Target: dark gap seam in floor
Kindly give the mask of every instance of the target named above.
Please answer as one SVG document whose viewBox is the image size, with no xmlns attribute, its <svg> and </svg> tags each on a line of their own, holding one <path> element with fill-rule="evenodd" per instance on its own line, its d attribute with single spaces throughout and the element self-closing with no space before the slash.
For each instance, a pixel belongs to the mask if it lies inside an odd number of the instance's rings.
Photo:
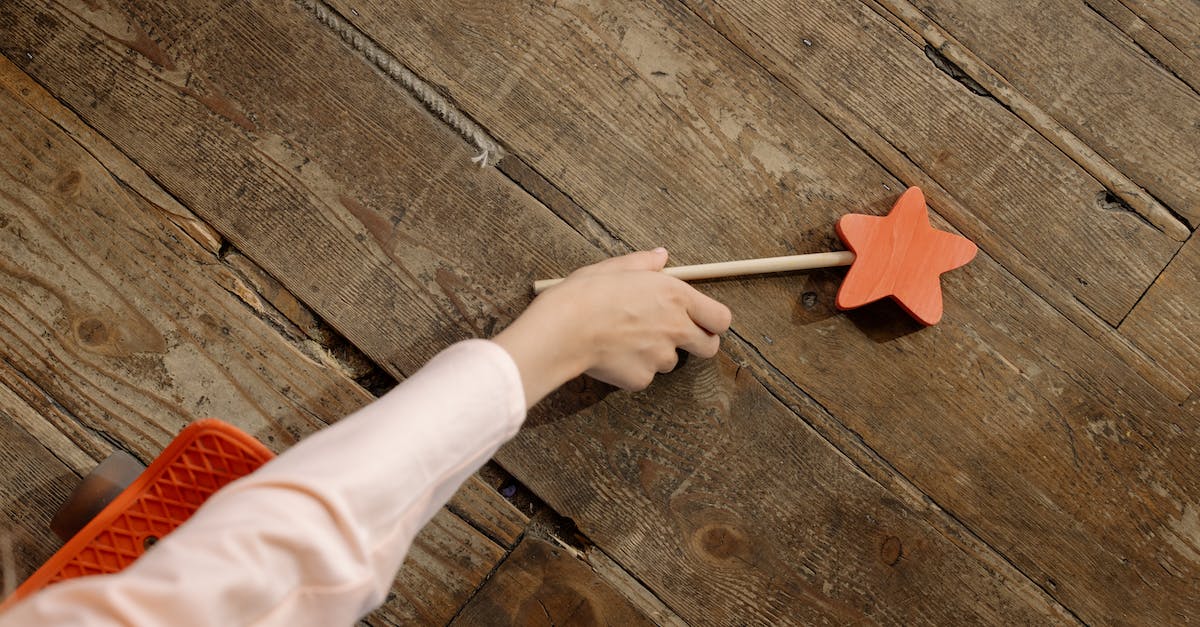
<svg viewBox="0 0 1200 627">
<path fill-rule="evenodd" d="M 1133 38 L 1102 12 L 1093 6 L 1090 1 L 1084 0 L 1084 5 L 1111 26 L 1127 43 L 1131 44 L 1144 54 L 1154 65 L 1168 73 L 1191 91 L 1195 95 L 1200 96 L 1200 91 L 1177 73 L 1167 64 Z M 1118 1 L 1123 6 L 1133 14 L 1137 19 L 1183 55 L 1188 56 L 1177 45 L 1134 11 Z"/>
<path fill-rule="evenodd" d="M 756 345 L 732 328 L 729 333 L 757 357 L 750 365 L 750 373 L 769 393 L 786 407 L 831 448 L 848 461 L 866 478 L 887 491 L 902 499 L 904 495 L 896 494 L 894 489 L 879 482 L 857 459 L 831 440 L 828 431 L 820 428 L 793 407 L 769 381 L 772 372 L 787 382 L 794 392 L 821 409 L 836 426 L 837 430 L 847 435 L 847 448 L 854 446 L 853 441 L 857 440 L 867 459 L 874 460 L 904 486 L 911 489 L 938 511 L 942 512 L 962 529 L 966 537 L 971 538 L 1011 567 L 1017 573 L 1045 594 L 1050 601 L 1082 624 L 1082 620 L 1069 608 L 1064 605 L 1035 580 L 1019 568 L 1006 556 L 980 537 L 977 533 L 915 484 L 866 443 L 862 436 L 839 420 L 792 379 L 777 369 L 759 350 Z M 603 224 L 568 195 L 530 166 L 523 164 L 532 173 L 540 178 L 543 183 L 570 201 L 590 219 L 598 224 Z M 544 202 L 542 198 L 520 181 L 511 180 L 539 202 Z M 916 516 L 932 529 L 937 530 L 937 526 L 919 512 L 913 511 Z M 617 236 L 612 236 L 627 252 L 633 248 Z M 622 566 L 626 573 L 645 585 L 640 579 L 627 568 Z M 724 352 L 736 361 L 742 361 L 723 347 Z M 553 208 L 543 204 L 561 219 L 561 214 Z M 589 241 L 603 251 L 606 247 L 594 241 Z M 511 153 L 506 159 L 520 159 Z M 646 590 L 654 590 L 647 585 Z M 609 253 L 624 251 L 605 251 Z M 958 545 L 948 538 L 952 544 Z"/>
<path fill-rule="evenodd" d="M 1083 173 L 1117 198 L 1121 198 L 1117 191 L 1106 185 L 1083 164 L 1084 159 L 1073 157 L 1048 136 L 1049 131 L 1036 126 L 1014 111 L 1010 105 L 999 98 L 958 65 L 945 56 L 940 48 L 933 46 L 923 34 L 914 29 L 914 33 L 925 43 L 924 52 L 936 68 L 975 94 L 992 100 L 1062 154 L 1069 161 L 1081 169 Z M 944 32 L 956 44 L 975 57 L 983 68 L 1001 79 L 1032 106 L 1052 120 L 1066 133 L 1095 154 L 1096 158 L 1126 179 L 1139 190 L 1146 194 L 1184 227 L 1191 227 L 1190 222 L 1168 205 L 1147 190 L 1130 176 L 1112 163 L 1055 117 L 1035 103 L 1033 99 L 1020 90 L 1001 72 L 987 63 L 933 18 L 926 16 L 933 25 Z M 1156 225 L 1145 216 L 1130 207 L 1130 211 L 1149 227 L 1173 239 L 1165 229 Z M 903 17 L 892 13 L 895 18 L 903 22 Z M 1175 79 L 1180 78 L 1171 72 Z M 1192 87 L 1180 80 L 1187 87 Z M 1099 12 L 1087 5 L 1093 11 Z"/>
<path fill-rule="evenodd" d="M 119 440 L 104 430 L 93 427 L 83 422 L 81 418 L 67 407 L 54 395 L 47 390 L 39 383 L 3 356 L 0 356 L 4 366 L 27 384 L 32 391 L 40 395 L 58 412 L 75 423 L 81 429 L 91 433 L 113 447 L 114 451 L 124 451 L 136 457 L 134 453 L 126 448 Z M 26 403 L 32 405 L 18 392 L 10 387 L 9 389 Z M 76 443 L 77 447 L 88 457 L 92 457 L 84 448 Z M 65 438 L 75 443 L 73 439 L 67 434 L 59 431 Z"/>
<path fill-rule="evenodd" d="M 1178 257 L 1189 242 L 1184 242 L 1172 255 L 1159 273 L 1146 287 L 1134 303 L 1121 319 L 1113 328 L 1119 332 L 1121 327 L 1128 318 L 1137 308 L 1141 302 L 1157 283 L 1158 279 L 1160 278 L 1171 269 L 1173 263 Z M 1200 237 L 1198 231 L 1193 233 L 1192 238 Z"/>
<path fill-rule="evenodd" d="M 506 547 L 502 544 L 497 544 L 504 550 L 504 556 L 493 564 L 490 570 L 481 580 L 456 610 L 454 615 L 446 622 L 446 626 L 454 623 L 482 590 L 501 567 L 506 564 L 515 549 L 526 537 L 527 529 L 523 529 L 514 541 L 511 547 Z"/>
<path fill-rule="evenodd" d="M 27 435 L 52 457 L 78 478 L 82 480 L 83 476 L 77 471 L 67 461 L 29 430 L 14 419 L 10 417 L 10 421 L 15 428 L 19 429 Z M 15 368 L 12 368 L 17 375 L 30 382 L 29 377 Z M 25 402 L 19 393 L 12 389 L 8 388 L 10 392 Z M 11 368 L 12 364 L 4 360 L 5 364 Z M 86 451 L 83 451 L 84 455 L 90 458 Z M 1 381 L 0 386 L 8 387 Z M 57 404 L 57 401 L 50 399 L 53 403 Z M 71 439 L 63 434 L 66 439 Z"/>
<path fill-rule="evenodd" d="M 866 458 L 903 487 L 919 495 L 934 512 L 933 516 L 940 514 L 948 518 L 951 523 L 948 527 L 957 526 L 964 535 L 979 546 L 997 557 L 1042 592 L 1051 605 L 1056 605 L 1081 624 L 1086 624 L 1078 615 L 1010 559 L 982 537 L 951 510 L 940 504 L 876 450 L 857 432 L 837 419 L 827 407 L 809 395 L 789 377 L 772 364 L 755 345 L 739 334 L 733 333 L 748 348 L 751 372 L 769 393 L 836 450 L 867 478 L 892 494 L 896 494 L 896 490 L 878 480 L 860 460 L 853 458 L 834 445 L 827 432 L 819 427 L 814 420 L 806 419 L 796 406 L 787 398 L 785 393 L 772 384 L 772 380 L 778 380 L 793 393 L 814 404 L 827 419 L 830 428 L 837 431 L 851 442 L 857 441 Z M 973 556 L 956 541 L 950 538 L 928 519 L 931 515 L 913 512 L 931 528 L 970 558 L 982 562 L 980 558 Z M 758 369 L 766 372 L 765 377 L 759 374 Z"/>
<path fill-rule="evenodd" d="M 719 30 L 708 24 L 704 17 L 692 11 L 696 17 L 784 88 L 797 97 L 848 141 L 896 180 L 905 182 L 905 178 L 884 163 L 870 150 L 852 136 L 839 124 L 790 85 L 777 77 L 756 58 Z M 1036 297 L 1091 339 L 1113 354 L 1121 363 L 1127 363 L 1120 353 L 1099 340 L 1062 308 L 1044 296 L 1020 273 L 1000 262 L 999 258 L 985 250 L 1001 269 L 1020 283 Z M 918 165 L 902 150 L 880 133 L 875 130 L 864 120 L 864 125 L 905 159 L 914 168 L 939 186 L 947 196 L 954 199 L 954 195 Z M 1098 325 L 1105 327 L 1116 333 L 1115 327 L 1073 294 L 1069 294 L 1071 298 L 1085 310 L 1084 314 L 1094 317 Z M 1156 363 L 1136 347 L 1131 345 L 1140 359 L 1149 365 L 1157 367 Z M 1169 398 L 1166 393 L 1139 371 L 1138 375 L 1153 389 Z M 938 213 L 944 220 L 958 228 L 954 221 L 948 219 L 944 214 Z M 1061 283 L 1047 276 L 1050 284 L 1057 285 Z M 1025 256 L 1014 245 L 1013 250 L 1023 257 Z M 684 4 L 684 8 L 690 11 L 691 7 Z M 1035 267 L 1035 272 L 1042 272 Z"/>
</svg>

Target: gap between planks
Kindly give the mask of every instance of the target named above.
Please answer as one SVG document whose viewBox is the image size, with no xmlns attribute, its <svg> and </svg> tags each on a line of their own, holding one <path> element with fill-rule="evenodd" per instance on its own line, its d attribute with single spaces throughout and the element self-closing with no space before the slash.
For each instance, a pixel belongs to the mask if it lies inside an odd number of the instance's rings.
<svg viewBox="0 0 1200 627">
<path fill-rule="evenodd" d="M 1056 281 L 986 224 L 972 218 L 971 214 L 958 200 L 904 153 L 845 106 L 820 92 L 802 93 L 780 79 L 742 45 L 715 27 L 686 4 L 685 7 L 748 60 L 803 102 L 874 162 L 899 181 L 922 188 L 933 211 L 974 242 L 1001 267 L 1035 295 L 1088 336 L 1108 349 L 1154 388 L 1176 403 L 1183 403 L 1191 394 L 1190 388 L 1163 368 L 1078 298 L 1057 287 Z M 911 38 L 917 34 L 909 28 L 895 26 Z"/>
<path fill-rule="evenodd" d="M 1146 55 L 1153 63 L 1191 88 L 1194 93 L 1200 96 L 1200 66 L 1193 62 L 1175 43 L 1131 9 L 1118 0 L 1084 0 L 1085 6 L 1105 20 L 1114 28 L 1127 37 L 1128 42 Z"/>
<path fill-rule="evenodd" d="M 1064 621 L 1084 624 L 1072 610 L 1059 602 L 1050 592 L 938 503 L 868 445 L 861 436 L 839 421 L 796 383 L 773 366 L 753 344 L 732 328 L 720 349 L 749 372 L 773 396 L 789 409 L 797 419 L 811 427 L 830 448 L 849 462 L 866 477 L 901 499 L 950 542 L 994 570 L 1007 572 L 1013 581 L 1025 582 L 1027 591 L 1059 612 Z M 511 154 L 497 167 L 505 176 L 536 199 L 605 254 L 618 255 L 634 251 L 632 247 L 617 236 L 597 218 L 517 156 Z M 808 414 L 819 415 L 820 420 L 809 419 Z"/>
<path fill-rule="evenodd" d="M 161 213 L 200 248 L 214 256 L 224 270 L 218 274 L 222 288 L 236 297 L 285 340 L 311 359 L 336 369 L 378 396 L 380 388 L 393 386 L 395 381 L 281 285 L 276 279 L 236 249 L 214 228 L 195 214 L 106 137 L 86 123 L 65 103 L 56 98 L 33 78 L 4 59 L 0 64 L 0 85 L 6 86 L 32 110 L 62 130 L 130 193 L 137 195 Z"/>
<path fill-rule="evenodd" d="M 1158 279 L 1168 272 L 1172 267 L 1172 265 L 1184 250 L 1186 246 L 1186 241 L 1184 246 L 1182 246 L 1174 252 L 1163 268 L 1155 278 L 1138 297 L 1132 306 L 1115 326 L 1116 331 L 1120 334 L 1120 328 L 1129 317 L 1136 311 L 1138 307 L 1158 282 Z M 1180 407 L 1190 401 L 1190 397 L 1179 400 Z M 1200 235 L 1200 229 L 1196 232 Z M 1148 355 L 1146 359 L 1151 359 Z M 1197 235 L 1192 236 L 1197 238 Z"/>
<path fill-rule="evenodd" d="M 364 385 L 375 398 L 395 384 L 395 380 L 245 254 L 237 250 L 213 227 L 189 210 L 129 157 L 32 78 L 13 65 L 0 58 L 0 83 L 25 100 L 26 105 L 65 132 L 128 192 L 137 195 L 158 210 L 200 248 L 215 256 L 222 268 L 221 287 L 245 305 L 251 314 L 269 325 L 282 339 L 317 361 L 338 370 L 362 386 L 364 380 L 374 381 L 376 386 Z M 75 435 L 83 440 L 77 442 L 28 403 L 32 400 L 13 390 L 0 377 L 0 400 L 7 398 L 30 411 L 20 413 L 17 425 L 36 439 L 45 450 L 81 477 L 113 450 L 122 449 L 120 443 L 106 433 L 89 430 Z M 640 580 L 613 561 L 600 547 L 577 531 L 586 544 L 576 547 L 549 528 L 536 530 L 536 535 L 568 550 L 572 558 L 585 562 L 600 578 L 661 625 L 686 626 L 685 622 Z M 445 508 L 505 552 L 457 610 L 460 614 L 496 571 L 508 560 L 516 546 L 529 534 L 529 518 L 511 543 L 466 513 L 453 499 Z M 80 429 L 87 429 L 50 394 L 9 363 L 8 371 L 31 387 L 26 393 L 35 393 Z M 557 520 L 568 520 L 535 495 L 537 509 Z M 387 622 L 387 617 L 367 617 Z M 481 165 L 496 165 L 495 159 Z M 459 132 L 467 141 L 474 138 Z M 367 618 L 359 624 L 372 624 Z"/>
<path fill-rule="evenodd" d="M 59 128 L 70 137 L 115 179 L 123 183 L 163 214 L 199 245 L 213 254 L 219 254 L 225 242 L 215 230 L 188 209 L 106 137 L 89 125 L 68 105 L 50 94 L 49 90 L 5 58 L 0 64 L 0 85 L 7 85 L 12 93 L 23 100 L 25 104 Z"/>
<path fill-rule="evenodd" d="M 1052 116 L 1037 106 L 1003 77 L 934 21 L 906 0 L 864 0 L 868 6 L 881 5 L 902 21 L 909 29 L 904 32 L 918 34 L 926 44 L 959 69 L 1000 103 L 1087 172 L 1124 202 L 1137 214 L 1158 230 L 1177 242 L 1185 242 L 1192 232 L 1182 218 L 1159 201 L 1062 125 Z"/>
<path fill-rule="evenodd" d="M 1012 580 L 1026 583 L 1026 592 L 1058 611 L 1064 620 L 1078 623 L 1080 619 L 1041 586 L 900 473 L 866 445 L 860 437 L 821 408 L 797 384 L 784 377 L 793 395 L 818 408 L 828 424 L 818 425 L 803 416 L 794 402 L 787 402 L 778 394 L 779 384 L 772 385 L 767 373 L 771 367 L 752 344 L 734 333 L 737 341 L 745 344 L 737 354 L 726 349 L 726 353 L 750 365 L 750 371 L 761 384 L 787 405 L 798 418 L 812 427 L 828 445 L 862 471 L 864 475 L 905 500 L 916 512 L 925 512 L 925 519 L 936 518 L 934 528 L 951 542 L 995 569 L 1009 571 Z M 606 255 L 630 253 L 632 248 L 592 214 L 517 156 L 507 154 L 494 165 L 509 180 L 543 205 Z M 381 49 L 360 31 L 318 0 L 296 0 L 300 6 L 312 12 L 319 22 L 330 28 L 366 60 L 397 82 L 434 114 L 466 140 L 481 148 L 473 133 L 465 132 L 444 113 L 449 104 L 442 100 L 432 107 L 420 93 L 415 93 L 409 84 L 428 85 L 410 69 Z M 667 611 L 671 609 L 623 566 L 609 558 L 611 564 L 638 584 L 639 596 L 650 599 Z M 481 134 L 490 137 L 486 130 L 479 126 Z"/>
</svg>

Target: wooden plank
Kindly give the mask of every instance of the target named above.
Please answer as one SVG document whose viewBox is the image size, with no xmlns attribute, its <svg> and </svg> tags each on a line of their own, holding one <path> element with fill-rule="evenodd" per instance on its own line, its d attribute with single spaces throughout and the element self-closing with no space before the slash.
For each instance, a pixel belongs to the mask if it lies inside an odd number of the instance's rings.
<svg viewBox="0 0 1200 627">
<path fill-rule="evenodd" d="M 1160 33 L 1172 46 L 1189 59 L 1194 66 L 1200 66 L 1200 31 L 1197 27 L 1200 22 L 1200 7 L 1194 1 L 1184 0 L 1121 0 L 1119 1 Z"/>
<path fill-rule="evenodd" d="M 452 625 L 495 625 L 499 624 L 552 627 L 556 625 L 596 626 L 604 625 L 649 626 L 657 624 L 610 587 L 587 566 L 564 550 L 540 539 L 530 537 L 523 539 L 506 561 L 463 609 Z"/>
<path fill-rule="evenodd" d="M 1184 460 L 1195 453 L 1190 431 L 1174 432 L 1170 424 L 1194 424 L 1173 400 L 1165 398 L 1107 350 L 985 255 L 946 278 L 947 324 L 915 334 L 887 308 L 841 316 L 831 306 L 839 275 L 826 273 L 710 285 L 707 289 L 736 306 L 734 328 L 770 361 L 875 452 L 1051 594 L 1087 620 L 1160 621 L 1195 610 L 1186 582 L 1200 566 L 1162 537 L 1200 493 Z M 668 242 L 681 262 L 827 248 L 833 219 L 851 207 L 883 213 L 902 187 L 719 35 L 705 30 L 692 13 L 669 4 L 605 7 L 561 2 L 555 7 L 517 3 L 447 9 L 404 3 L 357 4 L 348 15 L 431 82 L 441 85 L 472 115 L 620 240 L 639 246 Z M 990 215 L 994 230 L 1045 229 L 1022 235 L 1021 252 L 1040 264 L 1065 250 L 1147 237 L 1155 260 L 1135 277 L 1123 275 L 1121 304 L 1104 314 L 1117 321 L 1138 293 L 1176 248 L 1134 216 L 1079 209 L 1103 193 L 1052 149 L 989 101 L 976 101 L 876 14 L 826 3 L 791 7 L 806 18 L 804 31 L 790 30 L 793 14 L 753 14 L 756 32 L 779 36 L 781 51 L 820 58 L 820 68 L 773 56 L 755 59 L 786 76 L 797 91 L 820 76 L 835 99 L 845 101 L 973 208 L 1007 206 L 998 193 L 1047 215 L 1065 216 L 1100 229 L 1087 237 L 1036 218 L 1006 227 L 1007 210 Z M 537 443 L 506 448 L 500 459 L 562 513 L 575 512 L 560 478 L 534 477 L 546 462 Z M 607 505 L 575 518 L 592 537 L 622 519 L 602 493 L 593 497 Z M 715 7 L 713 19 L 734 42 L 757 41 L 732 17 Z M 1129 476 L 1153 476 L 1163 491 L 1130 490 Z M 1058 277 L 1089 264 L 1070 252 Z M 591 469 L 588 482 L 617 473 L 600 465 Z M 563 437 L 573 442 L 606 437 L 585 431 Z M 955 150 L 936 160 L 934 152 L 952 140 Z M 802 193 L 806 206 L 794 213 L 790 204 Z M 915 120 L 913 129 L 900 128 L 898 120 Z"/>
<path fill-rule="evenodd" d="M 59 541 L 48 527 L 51 518 L 76 484 L 80 476 L 31 435 L 23 425 L 35 423 L 36 411 L 5 385 L 0 382 L 0 457 L 5 471 L 0 481 L 0 585 L 0 593 L 5 597 L 58 549 Z M 0 373 L 7 367 L 0 361 Z"/>
<path fill-rule="evenodd" d="M 186 421 L 215 414 L 254 434 L 276 450 L 361 406 L 372 397 L 338 371 L 285 339 L 243 305 L 248 288 L 230 288 L 239 281 L 233 272 L 150 204 L 117 183 L 100 163 L 50 120 L 27 108 L 14 96 L 37 86 L 7 71 L 0 97 L 0 238 L 6 255 L 0 264 L 0 346 L 5 357 L 3 379 L 21 387 L 7 392 L 0 400 L 43 403 L 41 427 L 23 411 L 23 422 L 81 471 L 81 453 L 98 460 L 112 439 L 146 460 L 152 459 Z M 455 512 L 443 509 L 416 540 L 391 601 L 378 615 L 400 621 L 444 622 L 454 615 L 507 550 L 475 527 L 503 529 L 510 535 L 523 517 L 495 492 L 473 478 L 467 495 L 455 498 Z M 37 535 L 47 516 L 19 519 Z M 5 456 L 22 451 L 20 440 L 6 441 Z"/>
<path fill-rule="evenodd" d="M 1200 23 L 1200 10 L 1186 0 L 1177 2 L 1170 0 L 1147 3 L 1136 0 L 1084 0 L 1088 7 L 1095 11 L 1131 38 L 1134 42 L 1175 75 L 1191 86 L 1193 90 L 1200 91 L 1200 37 L 1193 29 L 1190 33 L 1185 25 Z M 1194 11 L 1192 20 L 1178 18 Z M 1156 23 L 1165 27 L 1162 32 L 1152 24 Z M 1179 43 L 1171 40 L 1164 32 L 1170 33 Z M 1190 46 L 1185 42 L 1190 38 L 1192 42 Z M 1134 11 L 1129 7 L 1135 7 L 1139 12 Z"/>
<path fill-rule="evenodd" d="M 1182 380 L 1190 383 L 1193 392 L 1200 395 L 1200 235 L 1194 235 L 1159 277 L 1120 327 L 1121 331 Z"/>
<path fill-rule="evenodd" d="M 971 212 L 954 226 L 970 235 L 984 226 L 996 232 L 998 242 L 1055 278 L 1058 289 L 1082 301 L 1111 323 L 1119 321 L 1180 245 L 1130 212 L 1102 211 L 1105 189 L 1032 129 L 991 100 L 974 95 L 938 69 L 894 27 L 864 6 L 838 2 L 799 7 L 766 19 L 777 25 L 803 23 L 802 34 L 776 43 L 796 56 L 747 59 L 715 33 L 691 40 L 698 21 L 685 10 L 660 1 L 616 18 L 598 2 L 487 6 L 472 10 L 444 5 L 431 13 L 420 3 L 354 3 L 338 0 L 333 4 L 431 82 L 449 87 L 454 99 L 536 169 L 590 209 L 628 203 L 777 223 L 779 234 L 767 240 L 747 240 L 733 228 L 697 237 L 688 220 L 666 228 L 648 223 L 630 240 L 637 246 L 667 243 L 682 262 L 783 254 L 788 248 L 819 249 L 824 242 L 812 240 L 839 214 L 865 207 L 867 194 L 887 185 L 877 167 L 844 151 L 845 138 L 794 92 L 821 91 L 844 103 L 962 202 Z M 846 169 L 860 176 L 859 194 L 845 194 L 825 181 L 848 179 Z M 612 178 L 595 174 L 595 166 L 575 167 L 581 160 L 604 163 Z M 783 84 L 764 72 L 759 63 L 781 74 Z M 557 42 L 566 37 L 572 53 L 563 54 Z M 665 36 L 654 31 L 670 19 L 671 29 Z M 489 60 L 504 54 L 501 66 Z"/>
<path fill-rule="evenodd" d="M 1007 581 L 1000 569 L 979 572 L 945 555 L 954 545 L 941 534 L 931 534 L 899 499 L 875 483 L 860 487 L 861 471 L 843 455 L 829 451 L 827 443 L 760 384 L 751 371 L 724 356 L 708 361 L 691 360 L 683 369 L 660 379 L 650 391 L 634 395 L 612 394 L 597 404 L 589 391 L 564 394 L 531 418 L 532 424 L 497 456 L 516 476 L 535 478 L 530 487 L 558 511 L 576 521 L 580 530 L 633 572 L 686 621 L 706 623 L 799 624 L 854 621 L 896 623 L 1070 621 L 1060 608 L 1045 605 L 1035 584 Z M 566 414 L 556 403 L 588 409 Z M 995 589 L 982 596 L 965 592 L 966 588 Z M 554 481 L 542 480 L 550 467 Z M 837 575 L 825 573 L 832 564 Z"/>
<path fill-rule="evenodd" d="M 111 175 L 132 189 L 164 216 L 183 230 L 199 244 L 214 254 L 219 252 L 223 242 L 216 232 L 163 190 L 123 154 L 68 109 L 64 107 L 9 62 L 0 63 L 0 80 L 11 86 L 19 98 L 55 124 L 105 166 Z"/>
<path fill-rule="evenodd" d="M 905 0 L 878 0 L 888 8 L 875 8 L 890 20 L 904 20 L 920 35 L 916 43 L 935 66 L 960 82 L 974 93 L 993 98 L 1040 134 L 1109 190 L 1100 206 L 1115 211 L 1130 211 L 1140 216 L 1175 241 L 1184 242 L 1190 234 L 1190 229 L 1179 217 L 1033 101 L 945 30 L 927 18 L 921 11 Z M 870 0 L 872 8 L 876 3 Z"/>
<path fill-rule="evenodd" d="M 475 528 L 503 548 L 511 548 L 524 532 L 529 522 L 528 518 L 510 502 L 499 496 L 496 490 L 486 484 L 475 475 L 457 491 L 452 499 L 447 505 L 448 509 L 474 524 Z"/>
<path fill-rule="evenodd" d="M 71 421 L 65 413 L 47 403 L 35 408 L 25 398 L 10 387 L 11 381 L 21 381 L 27 393 L 32 384 L 5 361 L 0 361 L 0 411 L 6 414 L 13 422 L 37 441 L 62 464 L 66 466 L 79 477 L 83 477 L 93 469 L 97 463 L 113 450 L 110 444 L 91 434 L 73 439 L 64 432 L 58 424 L 46 417 L 48 413 L 61 420 Z M 105 451 L 100 455 L 96 455 L 76 442 L 81 439 L 96 443 L 96 450 Z M 49 517 L 43 526 L 48 531 Z"/>
<path fill-rule="evenodd" d="M 29 68 L 201 216 L 223 226 L 219 230 L 395 375 L 446 341 L 502 325 L 526 302 L 530 279 L 600 256 L 573 231 L 493 169 L 479 170 L 468 162 L 473 153 L 450 131 L 422 112 L 363 62 L 348 55 L 336 37 L 287 4 L 277 11 L 241 4 L 223 8 L 192 2 L 164 17 L 156 5 L 99 13 L 25 3 L 7 37 L 38 52 Z M 605 437 L 579 444 L 603 449 L 591 462 L 519 444 L 509 449 L 541 494 L 596 494 L 584 525 L 622 553 L 621 562 L 688 619 L 701 621 L 750 616 L 834 617 L 860 613 L 882 617 L 925 616 L 945 622 L 964 615 L 982 620 L 1051 621 L 1065 617 L 1039 590 L 1001 560 L 958 547 L 846 461 L 755 383 L 746 371 L 740 379 L 751 409 L 696 404 L 692 391 L 663 396 L 667 405 L 641 407 L 624 397 L 601 413 L 570 416 L 594 391 L 547 406 L 561 421 L 596 422 Z M 754 431 L 736 441 L 746 449 L 785 450 L 782 460 L 762 459 L 784 473 L 744 472 L 732 456 L 704 457 L 706 479 L 699 491 L 675 472 L 691 472 L 689 456 L 676 457 L 669 439 L 649 443 L 663 471 L 647 466 L 647 488 L 629 483 L 627 462 L 614 468 L 605 463 L 618 433 L 652 428 L 659 415 L 703 426 L 687 444 L 704 451 L 732 435 L 707 429 L 714 421 L 747 420 L 761 408 L 771 432 Z M 736 545 L 723 554 L 723 530 L 682 529 L 662 489 L 693 505 L 719 498 L 747 521 L 743 532 L 764 559 L 742 562 Z M 157 65 L 133 56 L 120 44 L 130 23 L 155 32 Z M 920 559 L 903 563 L 889 540 L 888 564 L 878 558 L 884 530 L 894 530 L 899 541 L 919 549 Z M 226 103 L 216 114 L 183 88 L 200 81 Z M 781 527 L 814 553 L 772 550 Z M 713 387 L 730 386 L 737 369 L 724 360 L 717 381 Z M 91 97 L 95 77 L 115 75 L 101 100 Z M 727 594 L 728 584 L 744 576 L 755 584 L 736 584 L 740 597 Z M 709 545 L 715 556 L 696 550 L 696 533 Z M 812 475 L 792 461 L 811 463 L 824 474 Z M 682 572 L 699 587 L 674 586 Z M 572 443 L 547 431 L 560 451 Z M 130 127 L 130 111 L 136 111 L 141 128 Z M 554 456 L 553 463 L 532 463 L 540 456 Z M 530 434 L 543 428 L 535 416 Z"/>
<path fill-rule="evenodd" d="M 1187 53 L 1194 59 L 1200 60 L 1200 32 L 1196 27 L 1200 22 L 1200 8 L 1193 2 L 1186 0 L 1121 0 L 1121 2 L 1158 29 L 1181 50 Z"/>
<path fill-rule="evenodd" d="M 1131 45 L 1110 23 L 1079 0 L 1059 0 L 1039 3 L 1036 8 L 1017 9 L 986 1 L 911 0 L 889 0 L 885 4 L 917 9 L 957 40 L 1107 160 L 1196 226 L 1200 222 L 1200 127 L 1192 123 L 1200 117 L 1200 94 L 1158 65 L 1142 51 Z"/>
</svg>

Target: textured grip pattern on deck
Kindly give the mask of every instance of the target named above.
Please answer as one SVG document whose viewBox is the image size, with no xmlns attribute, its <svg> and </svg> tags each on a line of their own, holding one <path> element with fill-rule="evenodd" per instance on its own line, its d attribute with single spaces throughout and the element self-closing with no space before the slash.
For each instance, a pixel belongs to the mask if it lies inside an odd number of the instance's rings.
<svg viewBox="0 0 1200 627">
<path fill-rule="evenodd" d="M 52 583 L 80 576 L 119 572 L 146 552 L 148 538 L 160 539 L 183 523 L 217 490 L 263 465 L 274 455 L 255 439 L 232 426 L 217 420 L 201 420 L 187 427 L 139 477 L 23 584 L 14 596 L 14 600 Z"/>
</svg>

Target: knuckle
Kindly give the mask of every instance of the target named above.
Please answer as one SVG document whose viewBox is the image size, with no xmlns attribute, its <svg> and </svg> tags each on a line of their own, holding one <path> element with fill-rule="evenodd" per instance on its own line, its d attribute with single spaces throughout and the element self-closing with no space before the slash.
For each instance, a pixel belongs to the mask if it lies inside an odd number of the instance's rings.
<svg viewBox="0 0 1200 627">
<path fill-rule="evenodd" d="M 655 373 L 651 372 L 638 375 L 633 379 L 629 388 L 630 391 L 641 391 L 646 389 L 651 385 Z"/>
<path fill-rule="evenodd" d="M 709 358 L 713 357 L 720 351 L 720 340 L 719 336 L 714 335 L 706 348 L 704 357 Z"/>
</svg>

